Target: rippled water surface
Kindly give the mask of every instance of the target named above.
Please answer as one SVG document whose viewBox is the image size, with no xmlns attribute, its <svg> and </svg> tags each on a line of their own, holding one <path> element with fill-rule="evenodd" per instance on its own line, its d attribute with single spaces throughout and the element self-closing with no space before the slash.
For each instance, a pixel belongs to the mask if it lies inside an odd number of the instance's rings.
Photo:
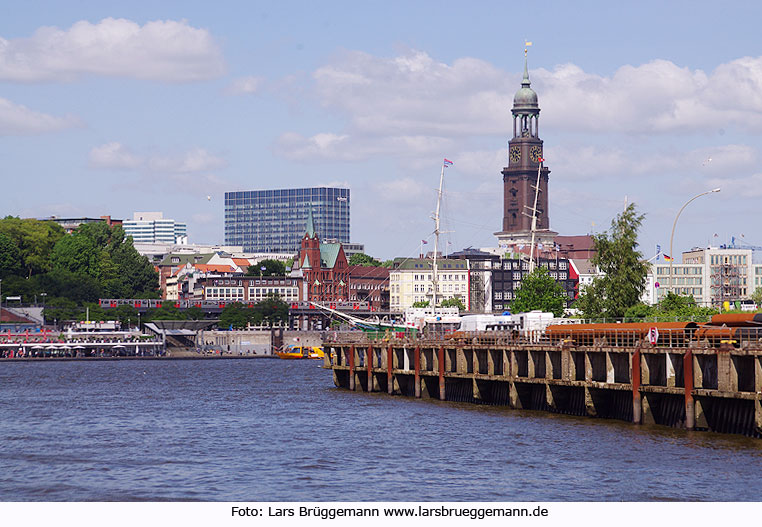
<svg viewBox="0 0 762 527">
<path fill-rule="evenodd" d="M 269 360 L 132 361 L 0 363 L 0 499 L 7 501 L 55 501 L 202 500 L 225 501 L 529 501 L 760 500 L 762 486 L 762 441 L 744 438 L 534 412 L 343 391 L 333 387 L 331 372 L 319 368 L 318 362 Z"/>
</svg>

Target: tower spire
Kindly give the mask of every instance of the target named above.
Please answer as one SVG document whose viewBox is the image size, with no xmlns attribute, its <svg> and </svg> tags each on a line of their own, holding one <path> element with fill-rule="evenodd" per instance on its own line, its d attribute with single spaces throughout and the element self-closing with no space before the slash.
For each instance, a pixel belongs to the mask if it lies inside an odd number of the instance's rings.
<svg viewBox="0 0 762 527">
<path fill-rule="evenodd" d="M 308 213 L 306 227 L 306 234 L 311 238 L 315 237 L 315 232 L 312 211 L 312 205 L 310 202 L 308 205 Z"/>
</svg>

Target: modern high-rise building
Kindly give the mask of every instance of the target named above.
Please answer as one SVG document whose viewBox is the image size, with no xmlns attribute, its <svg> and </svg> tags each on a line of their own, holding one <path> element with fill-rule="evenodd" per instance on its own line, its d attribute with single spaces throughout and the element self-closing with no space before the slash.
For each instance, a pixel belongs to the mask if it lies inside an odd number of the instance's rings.
<svg viewBox="0 0 762 527">
<path fill-rule="evenodd" d="M 225 244 L 240 246 L 247 252 L 276 252 L 295 253 L 299 247 L 306 228 L 308 211 L 311 205 L 315 230 L 322 239 L 331 239 L 341 243 L 350 243 L 350 189 L 344 188 L 315 187 L 317 188 L 306 188 L 225 192 Z"/>
<path fill-rule="evenodd" d="M 133 237 L 133 242 L 138 243 L 178 243 L 183 244 L 187 243 L 187 225 L 172 219 L 165 219 L 162 212 L 134 212 L 132 220 L 123 220 L 123 228 L 126 235 Z"/>
</svg>

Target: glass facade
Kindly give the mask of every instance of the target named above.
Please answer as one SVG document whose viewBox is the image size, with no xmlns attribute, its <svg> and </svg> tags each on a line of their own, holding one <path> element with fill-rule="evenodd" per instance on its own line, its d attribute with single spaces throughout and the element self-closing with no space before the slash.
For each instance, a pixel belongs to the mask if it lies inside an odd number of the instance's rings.
<svg viewBox="0 0 762 527">
<path fill-rule="evenodd" d="M 311 203 L 315 231 L 321 240 L 332 239 L 342 243 L 350 243 L 350 189 L 344 188 L 315 187 L 308 188 L 225 192 L 225 244 L 240 246 L 247 252 L 273 252 L 294 253 L 300 246 L 300 242 L 306 230 L 307 210 Z"/>
</svg>

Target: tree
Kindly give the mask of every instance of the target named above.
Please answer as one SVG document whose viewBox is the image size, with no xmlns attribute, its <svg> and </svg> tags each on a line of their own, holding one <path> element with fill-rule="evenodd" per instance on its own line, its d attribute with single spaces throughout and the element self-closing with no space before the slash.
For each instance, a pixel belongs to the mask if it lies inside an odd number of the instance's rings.
<svg viewBox="0 0 762 527">
<path fill-rule="evenodd" d="M 551 277 L 547 269 L 543 267 L 537 267 L 522 279 L 520 288 L 515 293 L 515 297 L 511 305 L 511 310 L 516 313 L 527 312 L 534 310 L 540 310 L 544 312 L 551 312 L 557 317 L 562 316 L 566 303 L 567 296 L 563 287 Z"/>
<path fill-rule="evenodd" d="M 107 311 L 108 320 L 118 320 L 123 328 L 125 328 L 129 325 L 137 325 L 139 318 L 137 309 L 131 305 L 123 304 L 115 308 Z"/>
<path fill-rule="evenodd" d="M 185 310 L 186 315 L 189 320 L 202 320 L 205 318 L 205 314 L 201 307 L 193 306 Z"/>
<path fill-rule="evenodd" d="M 457 297 L 453 297 L 444 300 L 440 303 L 440 307 L 457 307 L 461 311 L 465 311 L 466 307 L 461 298 Z"/>
<path fill-rule="evenodd" d="M 4 234 L 0 233 L 0 277 L 3 277 L 11 275 L 16 275 L 21 272 L 22 268 L 21 261 L 21 252 L 11 238 Z"/>
<path fill-rule="evenodd" d="M 157 297 L 159 286 L 159 275 L 145 256 L 141 256 L 134 247 L 131 237 L 125 237 L 124 232 L 121 226 L 113 226 L 111 230 L 111 237 L 105 249 L 110 259 L 109 265 L 117 274 L 110 277 L 114 286 L 118 288 L 121 294 L 116 297 L 124 298 L 134 298 L 140 295 Z M 105 279 L 110 278 L 104 272 L 101 276 Z M 102 262 L 106 262 L 105 258 Z"/>
<path fill-rule="evenodd" d="M 231 327 L 237 329 L 245 328 L 248 323 L 253 320 L 253 309 L 246 307 L 242 304 L 237 302 L 235 303 L 227 304 L 220 315 L 218 326 L 223 329 L 227 329 Z"/>
<path fill-rule="evenodd" d="M 349 265 L 370 266 L 377 267 L 383 265 L 380 261 L 366 254 L 362 253 L 355 253 L 350 257 L 349 262 L 348 260 Z"/>
<path fill-rule="evenodd" d="M 54 247 L 51 256 L 51 260 L 52 268 L 68 271 L 77 274 L 83 274 L 96 278 L 100 278 L 100 263 L 101 251 L 96 245 L 93 240 L 85 236 L 75 233 L 71 235 L 65 236 L 58 241 Z"/>
<path fill-rule="evenodd" d="M 762 303 L 762 287 L 757 287 L 752 293 L 750 297 L 750 299 L 757 305 L 758 309 Z"/>
<path fill-rule="evenodd" d="M 76 320 L 81 310 L 74 301 L 63 297 L 52 297 L 54 298 L 49 298 L 43 311 L 43 313 L 46 323 L 52 323 L 55 321 L 56 324 L 71 320 Z"/>
<path fill-rule="evenodd" d="M 631 203 L 623 212 L 615 217 L 608 232 L 593 236 L 596 255 L 591 261 L 604 275 L 593 280 L 593 284 L 586 287 L 575 306 L 582 311 L 587 318 L 619 318 L 624 316 L 627 309 L 639 302 L 644 288 L 648 266 L 638 249 L 637 232 L 645 216 L 637 213 L 635 205 Z"/>
<path fill-rule="evenodd" d="M 257 263 L 248 267 L 246 274 L 248 276 L 285 276 L 285 263 L 281 261 L 272 259 L 266 259 L 260 261 Z"/>
<path fill-rule="evenodd" d="M 685 321 L 706 322 L 710 319 L 712 315 L 717 314 L 718 310 L 706 307 L 697 306 L 693 296 L 682 296 L 669 292 L 657 305 L 649 306 L 642 303 L 637 304 L 629 308 L 625 314 L 625 322 L 653 321 L 661 321 L 665 322 L 674 321 Z"/>
<path fill-rule="evenodd" d="M 187 316 L 185 312 L 180 310 L 173 305 L 169 304 L 164 304 L 161 308 L 150 309 L 143 320 L 147 322 L 150 320 L 186 320 Z"/>
<path fill-rule="evenodd" d="M 37 273 L 43 273 L 51 269 L 50 258 L 52 249 L 58 241 L 65 234 L 63 228 L 54 221 L 41 221 L 33 219 L 23 219 L 8 216 L 0 221 L 0 233 L 10 238 L 19 250 L 22 264 L 28 278 Z"/>
<path fill-rule="evenodd" d="M 254 307 L 256 318 L 256 323 L 265 323 L 271 326 L 278 323 L 284 323 L 288 322 L 289 309 L 289 305 L 277 296 L 273 295 L 258 303 Z"/>
<path fill-rule="evenodd" d="M 430 303 L 429 301 L 417 301 L 413 303 L 412 307 L 417 308 L 422 308 L 429 307 Z"/>
</svg>

